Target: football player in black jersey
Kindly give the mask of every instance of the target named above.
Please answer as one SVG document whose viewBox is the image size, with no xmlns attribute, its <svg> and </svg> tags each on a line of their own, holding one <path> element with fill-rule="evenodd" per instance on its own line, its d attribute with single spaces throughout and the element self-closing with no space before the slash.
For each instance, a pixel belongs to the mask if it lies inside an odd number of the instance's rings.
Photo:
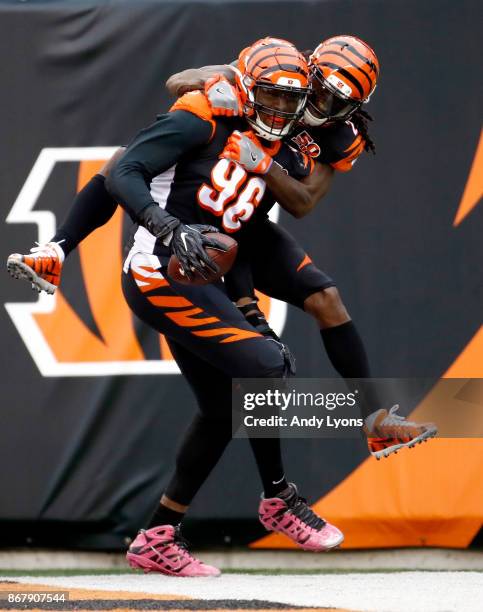
<svg viewBox="0 0 483 612">
<path fill-rule="evenodd" d="M 365 392 L 362 407 L 369 450 L 376 458 L 387 456 L 405 446 L 410 447 L 436 434 L 436 427 L 432 424 L 415 424 L 397 414 L 398 406 L 393 406 L 389 411 L 381 407 L 371 385 L 364 384 L 364 379 L 370 378 L 370 369 L 363 343 L 331 278 L 316 267 L 303 249 L 287 231 L 266 219 L 253 227 L 250 250 L 244 253 L 255 282 L 250 287 L 247 274 L 230 274 L 226 281 L 232 298 L 251 322 L 266 333 L 272 333 L 256 301 L 254 289 L 303 309 L 317 320 L 325 349 L 333 366 L 340 375 Z M 286 136 L 286 141 L 313 158 L 316 163 L 310 182 L 296 182 L 289 176 L 279 172 L 274 164 L 265 176 L 266 185 L 280 197 L 279 204 L 296 218 L 306 215 L 329 189 L 334 170 L 347 173 L 364 150 L 376 151 L 368 132 L 367 121 L 371 117 L 360 107 L 368 102 L 376 86 L 379 73 L 377 56 L 369 45 L 354 36 L 338 35 L 323 42 L 308 56 L 312 88 L 302 121 Z M 214 111 L 224 116 L 238 115 L 249 103 L 249 86 L 244 82 L 235 66 L 212 66 L 199 69 L 190 69 L 168 78 L 168 88 L 173 93 L 204 87 Z M 254 150 L 253 139 L 247 134 L 234 134 L 223 154 L 243 165 L 243 152 Z M 237 264 L 241 269 L 243 253 L 239 253 Z"/>
<path fill-rule="evenodd" d="M 251 227 L 263 222 L 275 199 L 275 194 L 267 190 L 264 178 L 273 165 L 298 181 L 309 178 L 314 165 L 308 156 L 291 148 L 280 140 L 304 111 L 308 87 L 308 70 L 304 58 L 289 42 L 265 38 L 243 51 L 239 61 L 239 71 L 251 84 L 251 108 L 240 118 L 214 118 L 207 99 L 202 92 L 188 92 L 174 104 L 170 112 L 137 136 L 108 175 L 108 188 L 115 198 L 140 223 L 124 266 L 123 289 L 127 302 L 138 317 L 166 337 L 179 366 L 191 385 L 199 401 L 201 413 L 195 417 L 178 454 L 176 471 L 146 532 L 140 533 L 129 549 L 128 559 L 134 567 L 153 567 L 159 571 L 172 571 L 168 556 L 152 543 L 178 542 L 174 528 L 231 439 L 231 380 L 235 377 L 281 377 L 287 375 L 286 349 L 280 342 L 257 331 L 230 299 L 222 282 L 202 286 L 179 284 L 165 274 L 171 253 L 187 252 L 193 269 L 202 273 L 207 265 L 204 234 L 214 226 L 235 236 L 239 245 L 250 249 Z M 340 544 L 344 538 L 339 530 L 314 514 L 292 484 L 286 482 L 281 456 L 279 438 L 261 439 L 251 437 L 250 441 L 263 483 L 264 495 L 259 508 L 260 521 L 270 530 L 284 533 L 302 548 L 309 550 L 327 550 Z M 222 156 L 232 133 L 245 133 L 250 126 L 258 133 L 260 140 L 253 135 L 254 147 L 241 164 Z M 185 574 L 212 572 L 195 560 L 182 569 Z M 191 248 L 186 248 L 186 241 L 192 241 Z"/>
</svg>

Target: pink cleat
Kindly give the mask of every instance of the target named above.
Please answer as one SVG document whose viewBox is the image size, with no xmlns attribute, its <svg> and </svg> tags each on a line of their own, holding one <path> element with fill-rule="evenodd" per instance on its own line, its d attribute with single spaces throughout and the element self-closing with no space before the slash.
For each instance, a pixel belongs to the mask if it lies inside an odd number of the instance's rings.
<svg viewBox="0 0 483 612">
<path fill-rule="evenodd" d="M 340 545 L 344 539 L 342 532 L 336 527 L 330 524 L 315 514 L 308 505 L 305 499 L 300 497 L 295 484 L 289 483 L 290 492 L 282 498 L 276 498 L 262 499 L 259 506 L 259 518 L 266 530 L 284 534 L 303 549 L 316 552 L 327 551 Z"/>
<path fill-rule="evenodd" d="M 188 552 L 186 543 L 181 537 L 178 527 L 174 527 L 170 525 L 163 525 L 146 530 L 141 529 L 129 548 L 126 557 L 131 567 L 137 569 L 143 569 L 146 573 L 152 571 L 171 576 L 190 577 L 220 576 L 220 570 L 204 563 L 194 557 Z"/>
</svg>

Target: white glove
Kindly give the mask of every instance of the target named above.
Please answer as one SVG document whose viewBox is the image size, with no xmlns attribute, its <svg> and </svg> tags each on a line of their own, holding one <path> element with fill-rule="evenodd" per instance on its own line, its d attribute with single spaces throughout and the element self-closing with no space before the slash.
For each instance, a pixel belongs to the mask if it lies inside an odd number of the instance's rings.
<svg viewBox="0 0 483 612">
<path fill-rule="evenodd" d="M 205 94 L 210 104 L 214 116 L 225 116 L 230 117 L 242 115 L 242 104 L 235 87 L 222 75 L 216 75 L 205 82 Z"/>
<path fill-rule="evenodd" d="M 236 129 L 228 139 L 224 149 L 220 156 L 237 162 L 246 170 L 251 173 L 260 174 L 265 174 L 269 171 L 273 161 L 271 157 L 263 148 L 262 144 L 253 132 L 249 131 L 241 133 Z"/>
</svg>

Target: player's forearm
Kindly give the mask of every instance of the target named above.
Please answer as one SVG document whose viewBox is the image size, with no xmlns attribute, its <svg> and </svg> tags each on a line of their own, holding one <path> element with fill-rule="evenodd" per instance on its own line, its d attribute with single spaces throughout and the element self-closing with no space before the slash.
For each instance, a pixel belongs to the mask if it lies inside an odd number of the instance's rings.
<svg viewBox="0 0 483 612">
<path fill-rule="evenodd" d="M 287 175 L 277 163 L 272 163 L 270 169 L 263 177 L 268 187 L 282 208 L 298 219 L 311 211 L 315 204 L 310 191 L 299 181 Z"/>
<path fill-rule="evenodd" d="M 311 175 L 301 180 L 297 180 L 287 175 L 277 164 L 273 163 L 268 173 L 264 175 L 264 179 L 279 203 L 284 209 L 296 218 L 301 218 L 311 212 L 320 200 L 329 192 L 335 170 L 326 164 L 316 163 L 313 171 Z"/>
<path fill-rule="evenodd" d="M 139 132 L 127 149 L 125 153 L 113 167 L 106 182 L 106 186 L 110 193 L 129 214 L 134 219 L 139 219 L 140 213 L 149 206 L 156 203 L 151 196 L 150 189 L 151 182 L 154 177 L 166 171 L 174 165 L 182 155 L 194 148 L 209 141 L 213 129 L 211 123 L 183 110 L 176 110 L 160 117 L 155 123 Z"/>
<path fill-rule="evenodd" d="M 121 164 L 116 164 L 112 169 L 109 175 L 106 179 L 106 186 L 109 192 L 112 196 L 130 216 L 134 221 L 138 221 L 141 211 L 155 203 L 152 197 L 141 167 L 128 163 L 124 162 Z"/>
<path fill-rule="evenodd" d="M 107 189 L 116 200 L 129 215 L 134 222 L 140 224 L 167 245 L 172 236 L 173 231 L 180 223 L 179 219 L 170 214 L 154 201 L 148 188 L 149 180 L 146 179 L 146 172 L 142 165 L 137 162 L 121 160 L 122 161 L 114 166 L 106 179 Z"/>
<path fill-rule="evenodd" d="M 167 139 L 163 138 L 162 127 L 162 120 L 158 123 L 140 132 L 128 148 L 126 152 L 112 168 L 106 180 L 106 187 L 111 194 L 131 217 L 135 222 L 139 219 L 141 212 L 149 206 L 155 204 L 150 191 L 150 185 L 153 178 L 173 165 L 176 160 L 176 151 L 175 147 L 164 146 Z"/>
<path fill-rule="evenodd" d="M 166 87 L 173 96 L 178 97 L 190 91 L 199 90 L 203 90 L 205 82 L 210 78 L 216 75 L 221 74 L 232 83 L 234 83 L 234 73 L 229 65 L 213 65 L 195 69 L 187 69 L 169 77 L 166 83 Z"/>
</svg>

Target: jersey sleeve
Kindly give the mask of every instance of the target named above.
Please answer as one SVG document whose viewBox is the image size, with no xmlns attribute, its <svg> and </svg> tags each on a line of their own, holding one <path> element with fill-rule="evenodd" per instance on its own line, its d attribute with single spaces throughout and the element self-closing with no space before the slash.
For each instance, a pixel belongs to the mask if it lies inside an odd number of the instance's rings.
<svg viewBox="0 0 483 612">
<path fill-rule="evenodd" d="M 313 172 L 315 165 L 314 160 L 309 156 L 289 146 L 291 153 L 292 158 L 289 170 L 289 175 L 296 180 L 300 180 L 308 176 Z"/>
<path fill-rule="evenodd" d="M 140 212 L 149 205 L 155 203 L 150 192 L 150 185 L 153 178 L 171 168 L 182 156 L 198 146 L 208 143 L 212 136 L 213 126 L 209 120 L 187 110 L 173 109 L 173 111 L 159 117 L 155 123 L 140 131 L 128 147 L 125 153 L 112 170 L 107 178 L 106 185 L 111 194 L 130 215 L 133 219 L 137 219 Z"/>
<path fill-rule="evenodd" d="M 316 159 L 322 163 L 328 163 L 335 169 L 341 172 L 347 172 L 351 170 L 355 162 L 364 150 L 365 142 L 351 122 L 337 123 L 329 128 L 321 130 L 323 133 L 323 143 L 321 147 L 321 155 Z"/>
<path fill-rule="evenodd" d="M 216 126 L 211 107 L 204 93 L 200 91 L 190 91 L 179 98 L 173 105 L 170 110 L 170 112 L 177 111 L 179 110 L 189 112 L 205 121 L 209 122 L 212 128 L 211 139 L 216 131 Z"/>
</svg>

